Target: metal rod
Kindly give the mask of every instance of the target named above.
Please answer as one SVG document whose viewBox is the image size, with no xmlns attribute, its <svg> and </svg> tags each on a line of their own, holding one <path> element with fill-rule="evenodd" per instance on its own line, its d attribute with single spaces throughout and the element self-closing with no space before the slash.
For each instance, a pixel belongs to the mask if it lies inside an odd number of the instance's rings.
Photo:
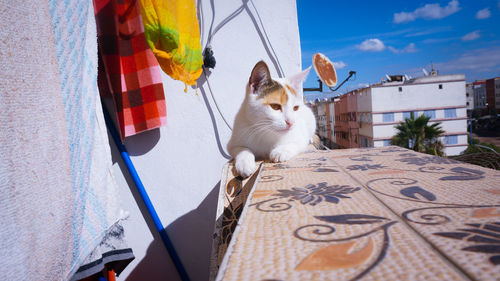
<svg viewBox="0 0 500 281">
<path fill-rule="evenodd" d="M 303 88 L 304 93 L 305 92 L 310 91 L 317 91 L 321 92 L 323 91 L 322 88 L 323 88 L 322 86 L 322 82 L 319 78 L 317 81 L 319 82 L 319 87 L 317 88 Z"/>
<path fill-rule="evenodd" d="M 331 87 L 329 88 L 333 91 L 336 91 L 346 82 L 355 74 L 356 74 L 356 71 L 349 71 L 349 75 L 341 84 L 336 87 L 338 88 L 332 89 Z"/>
</svg>

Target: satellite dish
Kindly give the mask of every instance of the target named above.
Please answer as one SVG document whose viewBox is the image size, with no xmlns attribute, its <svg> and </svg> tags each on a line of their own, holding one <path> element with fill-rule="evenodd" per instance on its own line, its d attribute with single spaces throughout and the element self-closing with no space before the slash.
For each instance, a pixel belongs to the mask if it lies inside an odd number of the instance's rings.
<svg viewBox="0 0 500 281">
<path fill-rule="evenodd" d="M 391 77 L 387 74 L 385 74 L 386 77 L 388 82 L 392 81 Z"/>
<path fill-rule="evenodd" d="M 424 76 L 428 76 L 429 74 L 425 68 L 422 69 L 422 70 L 424 74 Z"/>
<path fill-rule="evenodd" d="M 337 76 L 333 63 L 324 55 L 320 53 L 317 53 L 313 55 L 313 65 L 316 72 L 319 77 L 324 84 L 331 88 L 337 85 Z"/>
</svg>

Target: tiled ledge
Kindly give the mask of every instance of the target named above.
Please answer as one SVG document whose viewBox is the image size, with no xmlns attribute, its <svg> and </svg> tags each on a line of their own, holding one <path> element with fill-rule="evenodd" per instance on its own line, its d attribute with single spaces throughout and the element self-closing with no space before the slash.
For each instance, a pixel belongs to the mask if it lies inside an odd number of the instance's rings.
<svg viewBox="0 0 500 281">
<path fill-rule="evenodd" d="M 243 181 L 233 176 L 231 162 L 226 165 L 221 183 L 219 222 L 214 242 L 214 264 L 211 278 L 215 278 L 217 264 L 221 263 L 216 280 L 489 280 L 500 280 L 500 254 L 498 250 L 500 231 L 500 172 L 447 159 L 418 153 L 397 147 L 391 147 L 306 152 L 285 163 L 263 163 L 260 172 L 251 179 Z M 227 246 L 229 233 L 233 237 Z"/>
</svg>

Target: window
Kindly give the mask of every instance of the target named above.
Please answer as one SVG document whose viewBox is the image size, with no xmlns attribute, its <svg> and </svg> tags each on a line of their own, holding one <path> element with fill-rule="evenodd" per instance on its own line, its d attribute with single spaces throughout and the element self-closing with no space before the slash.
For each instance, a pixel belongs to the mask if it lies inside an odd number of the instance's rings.
<svg viewBox="0 0 500 281">
<path fill-rule="evenodd" d="M 435 119 L 435 110 L 425 110 L 424 113 L 425 116 L 430 117 L 431 121 L 433 119 Z"/>
<path fill-rule="evenodd" d="M 450 109 L 446 109 L 444 110 L 445 114 L 445 118 L 454 118 L 458 117 L 456 115 L 456 109 L 454 108 Z"/>
<path fill-rule="evenodd" d="M 398 90 L 400 92 L 402 92 L 402 87 L 399 87 Z"/>
<path fill-rule="evenodd" d="M 383 113 L 383 122 L 394 122 L 394 113 L 390 112 L 392 113 Z"/>
<path fill-rule="evenodd" d="M 438 87 L 439 89 L 443 89 L 443 85 L 441 84 L 439 84 Z"/>
<path fill-rule="evenodd" d="M 450 145 L 457 144 L 458 142 L 458 136 L 456 135 L 451 135 L 449 136 L 445 136 L 445 143 L 446 145 Z"/>
<path fill-rule="evenodd" d="M 411 117 L 412 112 L 410 111 L 406 112 L 403 112 L 403 121 L 408 118 L 412 118 Z"/>
<path fill-rule="evenodd" d="M 391 140 L 389 139 L 385 139 L 387 140 L 383 140 L 383 146 L 390 146 L 390 144 Z"/>
<path fill-rule="evenodd" d="M 469 102 L 466 102 L 466 105 L 469 106 Z"/>
</svg>

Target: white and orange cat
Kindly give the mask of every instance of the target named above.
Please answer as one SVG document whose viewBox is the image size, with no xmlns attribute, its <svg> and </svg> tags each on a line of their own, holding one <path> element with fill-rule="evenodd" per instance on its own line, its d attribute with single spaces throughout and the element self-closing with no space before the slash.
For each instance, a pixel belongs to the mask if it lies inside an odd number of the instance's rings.
<svg viewBox="0 0 500 281">
<path fill-rule="evenodd" d="M 310 108 L 304 104 L 303 97 L 302 84 L 309 72 L 309 68 L 291 77 L 276 79 L 272 79 L 268 67 L 265 62 L 259 61 L 252 70 L 246 89 L 246 96 L 235 119 L 232 135 L 227 147 L 230 154 L 235 159 L 235 167 L 239 175 L 243 177 L 249 177 L 256 169 L 255 159 L 269 159 L 274 162 L 283 162 L 306 150 L 316 130 L 315 118 Z"/>
</svg>

